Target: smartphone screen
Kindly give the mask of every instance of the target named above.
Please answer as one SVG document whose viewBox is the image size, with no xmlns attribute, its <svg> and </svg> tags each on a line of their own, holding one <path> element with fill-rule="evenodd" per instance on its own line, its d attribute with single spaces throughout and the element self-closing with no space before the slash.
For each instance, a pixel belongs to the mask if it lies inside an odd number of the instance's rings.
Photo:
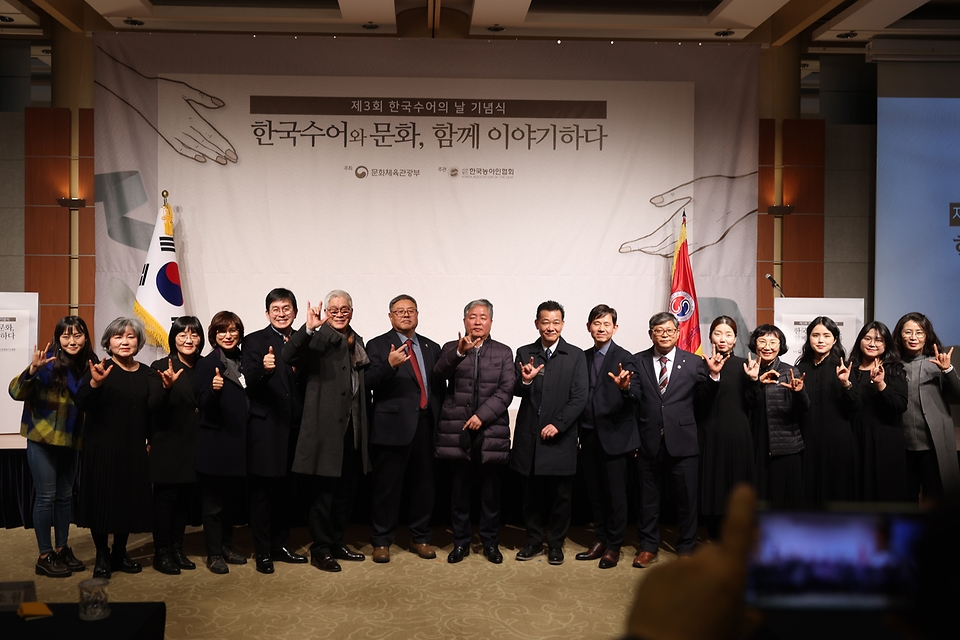
<svg viewBox="0 0 960 640">
<path fill-rule="evenodd" d="M 913 601 L 917 584 L 916 549 L 925 530 L 925 520 L 920 512 L 877 513 L 774 511 L 758 512 L 758 543 L 749 567 L 746 598 L 748 605 L 761 608 L 872 610 L 908 609 Z"/>
</svg>

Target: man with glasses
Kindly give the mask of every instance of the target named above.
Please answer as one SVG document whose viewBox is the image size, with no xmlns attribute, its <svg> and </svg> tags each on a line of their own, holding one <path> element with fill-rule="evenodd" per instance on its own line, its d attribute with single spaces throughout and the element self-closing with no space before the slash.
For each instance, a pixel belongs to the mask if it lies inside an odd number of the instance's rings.
<svg viewBox="0 0 960 640">
<path fill-rule="evenodd" d="M 298 310 L 295 295 L 286 288 L 275 288 L 267 294 L 265 302 L 268 326 L 245 337 L 242 354 L 242 363 L 250 405 L 248 427 L 248 482 L 250 527 L 253 535 L 257 571 L 267 574 L 275 572 L 273 562 L 306 563 L 307 558 L 289 550 L 289 520 L 292 507 L 290 497 L 292 490 L 289 475 L 303 410 L 303 394 L 296 371 L 280 357 L 284 344 L 289 340 Z"/>
<path fill-rule="evenodd" d="M 660 486 L 667 475 L 671 478 L 678 515 L 678 536 L 675 548 L 680 556 L 691 555 L 696 544 L 698 467 L 698 436 L 694 413 L 694 395 L 708 397 L 716 393 L 724 359 L 719 353 L 707 360 L 693 353 L 676 348 L 679 335 L 678 319 L 670 313 L 660 311 L 649 320 L 649 334 L 654 346 L 635 355 L 639 374 L 632 383 L 640 385 L 641 400 L 637 411 L 641 443 L 638 465 L 642 496 L 639 529 L 641 550 L 633 562 L 633 567 L 644 568 L 656 561 L 660 542 L 659 528 Z"/>
<path fill-rule="evenodd" d="M 306 324 L 293 334 L 283 349 L 283 360 L 306 376 L 303 416 L 292 469 L 310 479 L 313 499 L 307 517 L 312 540 L 311 561 L 318 569 L 329 572 L 342 571 L 338 560 L 363 561 L 365 556 L 350 549 L 343 539 L 358 476 L 369 471 L 368 439 L 364 369 L 370 364 L 361 338 L 350 326 L 353 310 L 351 296 L 344 291 L 335 290 L 328 293 L 323 304 L 308 308 Z"/>
<path fill-rule="evenodd" d="M 398 524 L 402 492 L 406 488 L 409 498 L 408 522 L 412 541 L 410 550 L 426 560 L 436 558 L 436 552 L 430 544 L 432 533 L 429 526 L 434 502 L 433 467 L 433 439 L 444 391 L 444 380 L 432 372 L 440 354 L 440 346 L 416 332 L 419 317 L 417 303 L 413 297 L 403 294 L 390 301 L 388 316 L 393 329 L 369 341 L 367 348 L 371 366 L 365 371 L 365 385 L 372 393 L 372 412 L 370 418 L 370 452 L 373 469 L 372 476 L 371 542 L 374 563 L 390 562 L 390 549 Z"/>
</svg>

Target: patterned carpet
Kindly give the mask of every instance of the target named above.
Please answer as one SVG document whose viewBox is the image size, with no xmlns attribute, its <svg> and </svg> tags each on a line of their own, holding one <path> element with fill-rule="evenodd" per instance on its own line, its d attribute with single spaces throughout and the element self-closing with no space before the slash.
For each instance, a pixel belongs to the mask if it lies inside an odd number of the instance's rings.
<svg viewBox="0 0 960 640">
<path fill-rule="evenodd" d="M 257 574 L 252 560 L 245 566 L 231 566 L 229 575 L 214 575 L 202 567 L 203 545 L 201 531 L 189 528 L 185 550 L 200 567 L 171 577 L 152 570 L 152 541 L 148 534 L 131 536 L 130 555 L 145 565 L 141 575 L 115 574 L 108 589 L 111 601 L 163 601 L 167 603 L 166 639 L 175 640 L 189 638 L 229 638 L 285 640 L 317 638 L 380 640 L 595 638 L 617 638 L 621 633 L 633 590 L 644 571 L 630 567 L 636 549 L 627 546 L 619 567 L 599 571 L 596 562 L 577 562 L 572 557 L 593 539 L 590 531 L 572 530 L 565 549 L 566 563 L 551 567 L 543 556 L 527 562 L 516 562 L 513 556 L 523 541 L 523 532 L 507 527 L 502 530 L 503 565 L 489 564 L 475 544 L 469 557 L 454 566 L 444 561 L 452 545 L 448 531 L 436 530 L 434 543 L 441 546 L 436 560 L 423 560 L 395 543 L 390 564 L 344 562 L 341 574 L 323 573 L 309 565 L 277 564 L 275 575 Z M 94 546 L 87 530 L 71 528 L 71 544 L 76 554 L 91 569 L 61 580 L 33 575 L 37 546 L 33 530 L 0 530 L 0 580 L 36 580 L 38 600 L 49 602 L 76 602 L 79 582 L 92 576 Z M 367 529 L 354 527 L 348 532 L 347 543 L 371 555 Z M 248 529 L 238 529 L 234 546 L 241 553 L 253 552 Z M 310 543 L 305 529 L 295 529 L 291 546 L 303 554 Z"/>
</svg>

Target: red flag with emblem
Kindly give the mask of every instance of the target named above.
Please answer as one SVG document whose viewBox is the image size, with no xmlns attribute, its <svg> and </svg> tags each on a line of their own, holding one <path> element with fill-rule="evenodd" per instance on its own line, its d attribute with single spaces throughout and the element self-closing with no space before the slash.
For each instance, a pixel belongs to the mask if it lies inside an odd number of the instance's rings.
<svg viewBox="0 0 960 640">
<path fill-rule="evenodd" d="M 682 349 L 702 356 L 702 352 L 698 307 L 694 281 L 688 250 L 686 227 L 686 217 L 684 212 L 681 225 L 681 230 L 675 248 L 672 269 L 671 296 L 668 310 L 679 320 L 679 337 L 677 346 Z"/>
</svg>

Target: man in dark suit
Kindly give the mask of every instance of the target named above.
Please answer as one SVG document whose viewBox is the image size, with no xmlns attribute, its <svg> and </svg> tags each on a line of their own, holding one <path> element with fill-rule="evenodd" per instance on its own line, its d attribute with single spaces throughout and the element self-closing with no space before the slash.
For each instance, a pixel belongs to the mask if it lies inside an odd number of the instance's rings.
<svg viewBox="0 0 960 640">
<path fill-rule="evenodd" d="M 311 485 L 312 501 L 308 516 L 308 523 L 313 542 L 311 546 L 311 563 L 322 571 L 340 572 L 339 560 L 363 561 L 365 556 L 350 549 L 343 540 L 359 474 L 370 471 L 368 454 L 367 403 L 363 371 L 370 363 L 361 339 L 350 326 L 353 310 L 351 297 L 341 289 L 329 292 L 323 304 L 308 308 L 306 324 L 293 334 L 283 348 L 283 360 L 306 375 L 303 415 L 295 452 L 292 470 L 308 477 Z"/>
<path fill-rule="evenodd" d="M 372 479 L 371 540 L 374 562 L 385 563 L 390 561 L 390 549 L 398 524 L 402 493 L 405 486 L 409 496 L 409 525 L 412 541 L 412 551 L 425 559 L 435 559 L 436 553 L 430 544 L 432 536 L 430 525 L 434 496 L 433 472 L 434 434 L 444 393 L 444 380 L 432 372 L 440 354 L 440 345 L 416 333 L 418 310 L 416 301 L 410 295 L 399 295 L 389 302 L 389 314 L 392 330 L 371 340 L 366 346 L 371 365 L 365 371 L 366 388 L 372 392 L 372 411 L 370 417 L 370 455 L 373 468 Z"/>
<path fill-rule="evenodd" d="M 641 446 L 638 464 L 642 495 L 639 532 L 641 550 L 633 562 L 633 567 L 644 568 L 656 561 L 660 540 L 659 531 L 660 485 L 667 475 L 671 479 L 678 513 L 679 530 L 676 548 L 678 555 L 691 555 L 696 541 L 698 468 L 698 436 L 694 413 L 694 394 L 715 394 L 723 362 L 723 357 L 714 357 L 706 361 L 700 356 L 677 348 L 679 324 L 675 316 L 665 311 L 654 315 L 649 322 L 649 335 L 653 343 L 651 348 L 636 354 L 636 362 L 639 373 L 634 383 L 639 383 L 642 395 L 638 416 Z"/>
<path fill-rule="evenodd" d="M 570 523 L 572 486 L 576 470 L 579 418 L 587 399 L 587 371 L 581 350 L 562 339 L 561 334 L 564 324 L 564 310 L 560 304 L 551 300 L 539 304 L 535 324 L 541 336 L 538 340 L 517 350 L 516 363 L 520 373 L 515 383 L 514 394 L 522 399 L 517 418 L 509 466 L 525 477 L 523 510 L 527 533 L 526 545 L 516 554 L 516 560 L 525 561 L 543 554 L 545 511 L 549 517 L 546 535 L 549 565 L 563 564 L 563 545 Z"/>
<path fill-rule="evenodd" d="M 294 369 L 279 356 L 292 332 L 292 326 L 298 311 L 295 295 L 286 288 L 275 288 L 267 294 L 265 303 L 268 326 L 245 337 L 242 352 L 242 364 L 250 406 L 248 423 L 249 515 L 255 550 L 257 571 L 267 574 L 274 573 L 273 560 L 292 563 L 306 563 L 307 557 L 289 551 L 289 524 L 292 488 L 289 475 L 303 408 L 303 396 Z"/>
<path fill-rule="evenodd" d="M 587 403 L 581 419 L 580 464 L 591 506 L 596 540 L 587 551 L 577 554 L 576 560 L 600 560 L 599 567 L 603 570 L 617 566 L 628 520 L 627 477 L 628 460 L 640 446 L 640 436 L 637 425 L 636 410 L 640 394 L 640 385 L 631 382 L 636 370 L 633 355 L 612 341 L 618 327 L 616 310 L 603 304 L 593 307 L 588 316 L 587 328 L 595 345 L 584 353 L 589 377 L 589 389 Z"/>
</svg>

